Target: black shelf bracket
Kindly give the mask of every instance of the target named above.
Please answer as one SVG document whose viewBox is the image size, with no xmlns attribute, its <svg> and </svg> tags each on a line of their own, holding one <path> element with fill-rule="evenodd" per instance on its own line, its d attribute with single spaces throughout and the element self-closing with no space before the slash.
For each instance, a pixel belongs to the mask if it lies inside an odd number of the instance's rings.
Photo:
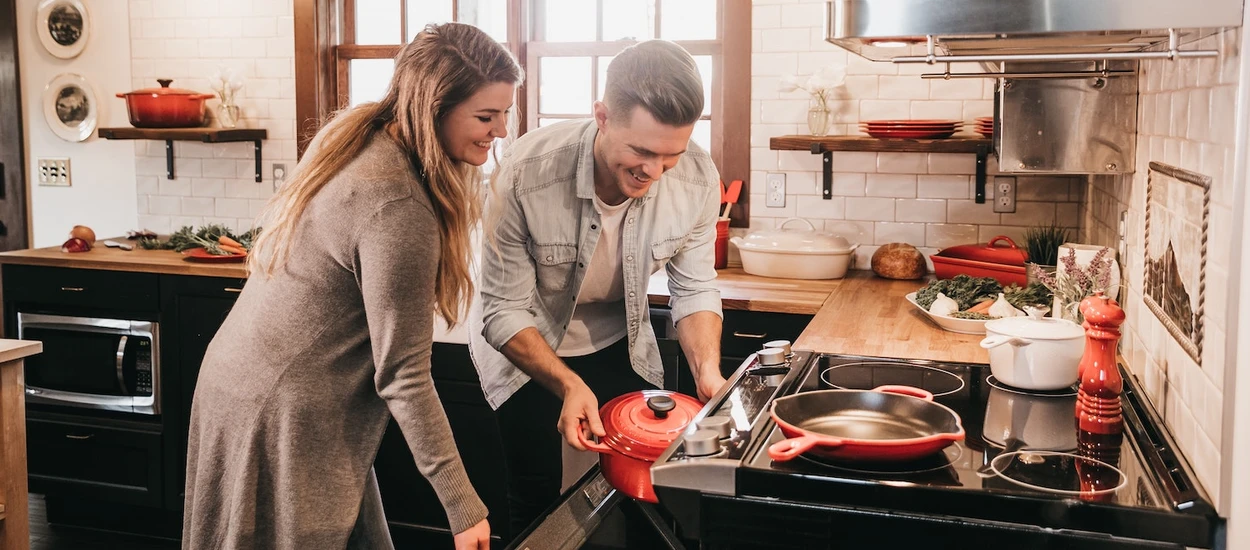
<svg viewBox="0 0 1250 550">
<path fill-rule="evenodd" d="M 812 154 L 822 154 L 822 199 L 827 200 L 832 200 L 832 152 L 827 150 L 823 150 L 821 143 L 812 143 L 809 148 Z"/>
<path fill-rule="evenodd" d="M 262 182 L 262 153 L 261 140 L 254 140 L 255 176 L 255 182 Z"/>
<path fill-rule="evenodd" d="M 975 202 L 978 204 L 984 204 L 986 200 L 987 158 L 989 150 L 988 145 L 981 145 L 977 147 L 976 156 L 975 195 Z"/>
<path fill-rule="evenodd" d="M 165 140 L 166 147 L 165 149 L 167 165 L 167 179 L 171 180 L 175 179 L 174 162 L 174 157 L 173 140 Z"/>
</svg>

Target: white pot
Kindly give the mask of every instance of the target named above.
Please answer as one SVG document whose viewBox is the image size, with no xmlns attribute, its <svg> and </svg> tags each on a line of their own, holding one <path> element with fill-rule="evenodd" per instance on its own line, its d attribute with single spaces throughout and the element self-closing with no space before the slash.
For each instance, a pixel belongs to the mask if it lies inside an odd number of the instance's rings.
<svg viewBox="0 0 1250 550">
<path fill-rule="evenodd" d="M 1013 392 L 991 386 L 982 433 L 988 442 L 1007 448 L 1012 440 L 1017 440 L 1022 448 L 1042 450 L 1065 451 L 1077 448 L 1077 431 L 1073 425 L 1073 414 L 1076 404 L 1076 396 L 1037 396 Z"/>
<path fill-rule="evenodd" d="M 751 274 L 768 277 L 803 279 L 834 279 L 844 277 L 850 265 L 852 254 L 859 244 L 852 245 L 844 237 L 816 231 L 810 222 L 795 217 L 782 223 L 780 229 L 753 231 L 744 238 L 734 237 L 729 240 L 739 249 L 744 271 Z M 809 230 L 795 230 L 785 229 L 785 225 L 795 221 L 807 224 Z"/>
<path fill-rule="evenodd" d="M 992 374 L 1002 383 L 1017 388 L 1029 390 L 1054 390 L 1072 386 L 1078 379 L 1079 364 L 1084 350 L 1085 333 L 1080 325 L 1063 319 L 1050 318 L 1009 317 L 985 322 L 987 337 L 980 342 L 981 347 L 988 350 Z"/>
</svg>

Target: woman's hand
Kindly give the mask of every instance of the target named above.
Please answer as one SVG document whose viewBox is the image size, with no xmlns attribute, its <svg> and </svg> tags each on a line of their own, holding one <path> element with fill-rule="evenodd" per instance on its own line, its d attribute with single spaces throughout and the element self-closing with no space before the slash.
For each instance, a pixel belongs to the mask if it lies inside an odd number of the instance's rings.
<svg viewBox="0 0 1250 550">
<path fill-rule="evenodd" d="M 490 527 L 488 521 L 484 519 L 473 526 L 461 532 L 454 535 L 454 545 L 456 550 L 490 550 Z"/>
<path fill-rule="evenodd" d="M 580 378 L 576 378 L 563 392 L 563 403 L 557 427 L 571 447 L 580 451 L 588 450 L 581 442 L 579 432 L 585 437 L 589 437 L 584 431 L 583 426 L 589 426 L 591 434 L 603 438 L 606 434 L 599 415 L 597 399 L 592 391 Z"/>
</svg>

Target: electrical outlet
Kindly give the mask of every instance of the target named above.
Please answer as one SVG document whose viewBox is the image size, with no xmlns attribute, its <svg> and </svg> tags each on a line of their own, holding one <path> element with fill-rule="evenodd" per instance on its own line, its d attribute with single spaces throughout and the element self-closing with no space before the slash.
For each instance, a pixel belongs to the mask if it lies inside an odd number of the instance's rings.
<svg viewBox="0 0 1250 550">
<path fill-rule="evenodd" d="M 41 186 L 71 186 L 70 167 L 70 158 L 37 158 L 38 170 L 37 169 L 38 184 Z"/>
<path fill-rule="evenodd" d="M 272 172 L 273 190 L 278 191 L 284 183 L 287 175 L 285 164 L 281 163 L 274 163 L 272 166 Z"/>
<path fill-rule="evenodd" d="M 1000 213 L 1012 213 L 1016 212 L 1016 181 L 1014 177 L 1002 177 L 996 176 L 994 179 L 994 191 L 993 212 Z"/>
<path fill-rule="evenodd" d="M 784 173 L 768 173 L 766 180 L 766 207 L 780 208 L 785 206 L 786 188 L 786 177 Z"/>
</svg>

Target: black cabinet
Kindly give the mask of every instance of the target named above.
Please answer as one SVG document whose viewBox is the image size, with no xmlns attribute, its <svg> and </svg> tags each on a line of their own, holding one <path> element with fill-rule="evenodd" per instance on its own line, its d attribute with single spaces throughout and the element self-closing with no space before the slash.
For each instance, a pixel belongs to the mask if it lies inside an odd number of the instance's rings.
<svg viewBox="0 0 1250 550">
<path fill-rule="evenodd" d="M 43 414 L 33 411 L 27 417 L 28 476 L 30 492 L 54 495 L 70 495 L 144 506 L 158 506 L 161 500 L 162 474 L 160 461 L 162 437 L 160 426 L 147 423 L 100 419 L 73 415 Z"/>
<path fill-rule="evenodd" d="M 185 493 L 185 478 L 188 435 L 192 400 L 200 366 L 209 344 L 235 303 L 245 281 L 238 279 L 164 275 L 161 279 L 161 301 L 167 325 L 162 341 L 164 355 L 175 368 L 167 368 L 166 391 L 164 403 L 168 424 L 165 465 L 167 482 L 164 503 L 168 509 L 182 510 Z"/>
<path fill-rule="evenodd" d="M 32 306 L 26 309 L 72 308 L 82 315 L 92 315 L 100 311 L 117 312 L 155 312 L 159 310 L 158 295 L 158 276 L 154 274 L 35 266 L 6 265 L 3 269 L 3 299 L 8 303 Z"/>
<path fill-rule="evenodd" d="M 432 353 L 432 376 L 453 432 L 460 455 L 474 488 L 489 510 L 493 548 L 502 548 L 507 542 L 497 537 L 510 526 L 507 504 L 504 453 L 494 413 L 485 400 L 466 345 L 443 343 L 435 343 Z M 397 548 L 452 547 L 452 538 L 445 512 L 433 489 L 416 468 L 411 451 L 396 423 L 391 421 L 374 463 L 388 521 Z"/>
</svg>

